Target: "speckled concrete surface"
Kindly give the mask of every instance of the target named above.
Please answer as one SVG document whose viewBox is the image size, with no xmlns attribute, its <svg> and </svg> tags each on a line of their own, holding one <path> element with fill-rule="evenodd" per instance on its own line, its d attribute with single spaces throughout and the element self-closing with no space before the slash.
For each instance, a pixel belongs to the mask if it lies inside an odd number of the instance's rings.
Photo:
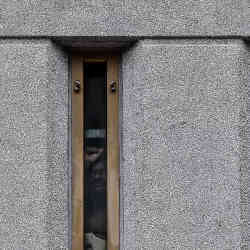
<svg viewBox="0 0 250 250">
<path fill-rule="evenodd" d="M 12 0 L 6 1 L 0 0 L 0 35 L 3 36 L 222 36 L 226 35 L 233 36 L 250 36 L 249 28 L 250 22 L 249 15 L 250 13 L 248 0 L 208 0 L 204 1 L 190 0 L 178 0 L 172 1 L 158 0 L 154 1 L 150 0 L 139 0 L 141 1 L 127 0 L 118 1 L 112 0 L 86 0 L 82 1 L 76 0 L 24 0 L 20 1 Z"/>
<path fill-rule="evenodd" d="M 241 40 L 195 41 L 154 41 L 146 40 L 140 42 L 123 56 L 123 70 L 122 161 L 121 166 L 122 176 L 122 191 L 123 219 L 121 249 L 160 249 L 196 250 L 214 249 L 218 250 L 235 249 L 248 249 L 246 236 L 247 232 L 248 211 L 245 198 L 247 190 L 248 181 L 246 141 L 244 134 L 247 124 L 247 72 L 249 68 L 246 59 L 248 52 L 246 45 Z"/>
<path fill-rule="evenodd" d="M 68 249 L 69 233 L 68 184 L 69 186 L 68 170 L 69 166 L 68 157 L 68 71 L 67 57 L 61 50 L 47 40 L 2 40 L 0 44 L 1 55 L 0 60 L 0 140 L 0 181 L 1 185 L 0 192 L 0 249 L 10 250 L 53 249 Z"/>
<path fill-rule="evenodd" d="M 202 250 L 211 249 L 222 250 L 249 249 L 250 232 L 249 185 L 249 139 L 250 133 L 248 121 L 249 108 L 250 50 L 241 40 L 229 40 L 228 38 L 250 38 L 250 0 L 138 0 L 82 0 L 38 0 L 6 1 L 0 0 L 0 184 L 0 250 L 70 249 L 71 234 L 70 183 L 71 179 L 69 119 L 71 114 L 68 92 L 68 57 L 62 50 L 48 39 L 51 38 L 69 48 L 118 49 L 138 40 L 138 44 L 123 53 L 121 79 L 123 90 L 120 94 L 121 162 L 121 250 Z M 23 39 L 9 39 L 5 37 L 15 37 Z M 147 37 L 155 40 L 142 40 Z M 213 40 L 218 37 L 225 39 Z"/>
</svg>

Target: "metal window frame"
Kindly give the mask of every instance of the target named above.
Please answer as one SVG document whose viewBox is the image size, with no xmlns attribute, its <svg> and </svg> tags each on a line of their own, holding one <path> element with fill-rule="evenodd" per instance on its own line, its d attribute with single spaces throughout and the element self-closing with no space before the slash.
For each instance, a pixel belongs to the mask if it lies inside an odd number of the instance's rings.
<svg viewBox="0 0 250 250">
<path fill-rule="evenodd" d="M 107 62 L 107 250 L 119 250 L 120 242 L 120 225 L 119 193 L 120 189 L 119 158 L 119 87 L 119 64 L 120 58 L 118 54 L 111 53 L 91 54 L 84 53 L 80 54 L 71 54 L 72 68 L 72 139 L 72 250 L 84 250 L 84 169 L 84 156 L 83 152 L 84 144 L 84 105 L 84 86 L 84 62 Z M 77 91 L 73 91 L 77 83 L 79 90 Z M 115 82 L 115 91 L 112 90 L 112 84 L 114 85 Z"/>
</svg>

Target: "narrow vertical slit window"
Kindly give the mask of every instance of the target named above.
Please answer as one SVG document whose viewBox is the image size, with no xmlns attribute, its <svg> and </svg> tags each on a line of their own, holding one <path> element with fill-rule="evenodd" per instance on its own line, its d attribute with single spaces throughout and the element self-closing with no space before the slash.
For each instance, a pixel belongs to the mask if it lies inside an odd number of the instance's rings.
<svg viewBox="0 0 250 250">
<path fill-rule="evenodd" d="M 106 186 L 107 180 L 107 161 L 106 130 L 107 126 L 106 121 L 107 116 L 106 111 L 107 102 L 106 101 L 106 63 L 85 63 L 84 66 L 84 140 L 85 147 L 84 158 L 84 237 L 85 238 L 84 243 L 85 249 L 98 249 L 106 250 L 107 228 L 107 190 Z"/>
<path fill-rule="evenodd" d="M 119 250 L 119 151 L 118 128 L 118 93 L 119 89 L 118 76 L 118 56 L 114 55 L 99 56 L 89 57 L 90 56 L 73 55 L 72 58 L 72 250 Z"/>
</svg>

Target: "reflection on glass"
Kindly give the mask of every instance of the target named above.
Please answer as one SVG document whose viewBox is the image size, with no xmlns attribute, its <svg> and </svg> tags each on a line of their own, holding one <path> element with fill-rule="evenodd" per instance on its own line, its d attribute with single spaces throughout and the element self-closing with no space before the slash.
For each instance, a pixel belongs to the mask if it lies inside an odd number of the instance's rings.
<svg viewBox="0 0 250 250">
<path fill-rule="evenodd" d="M 85 148 L 84 191 L 84 214 L 85 250 L 106 250 L 107 226 L 107 203 L 106 184 L 107 180 L 106 157 L 106 78 L 106 64 L 102 63 L 88 63 L 84 65 L 84 73 L 85 77 L 84 82 L 84 124 Z"/>
</svg>

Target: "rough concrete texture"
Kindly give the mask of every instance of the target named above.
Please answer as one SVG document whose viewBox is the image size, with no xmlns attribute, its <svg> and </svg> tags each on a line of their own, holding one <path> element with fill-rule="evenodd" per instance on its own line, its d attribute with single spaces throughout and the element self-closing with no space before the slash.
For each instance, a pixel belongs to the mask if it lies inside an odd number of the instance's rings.
<svg viewBox="0 0 250 250">
<path fill-rule="evenodd" d="M 246 83 L 246 90 L 244 91 L 245 95 L 246 102 L 246 111 L 247 109 L 246 116 L 242 115 L 243 119 L 241 119 L 246 121 L 247 126 L 243 126 L 241 137 L 242 160 L 241 169 L 241 177 L 242 187 L 241 191 L 242 217 L 242 221 L 243 225 L 242 232 L 242 239 L 245 243 L 246 247 L 245 249 L 249 249 L 250 243 L 250 207 L 249 209 L 250 203 L 250 184 L 249 186 L 250 181 L 249 177 L 250 169 L 250 148 L 249 144 L 250 138 L 250 125 L 249 121 L 250 107 L 249 99 L 250 89 L 249 81 L 250 77 L 250 47 L 248 43 L 247 46 L 248 52 L 246 55 L 246 66 L 245 71 L 247 72 L 245 81 Z"/>
<path fill-rule="evenodd" d="M 248 178 L 247 163 L 247 140 L 245 134 L 247 126 L 247 68 L 246 57 L 248 50 L 243 42 L 239 40 L 207 41 L 156 41 L 146 40 L 140 42 L 123 56 L 123 66 L 122 143 L 121 182 L 123 215 L 121 249 L 176 249 L 180 250 L 209 249 L 227 250 L 236 249 L 248 249 L 247 243 L 248 231 L 247 227 L 248 215 L 247 183 Z"/>
<path fill-rule="evenodd" d="M 0 249 L 9 249 L 68 249 L 69 228 L 68 187 L 69 183 L 68 172 L 69 165 L 68 158 L 68 69 L 67 58 L 60 49 L 47 40 L 2 40 L 0 44 L 1 55 L 0 60 L 0 118 L 0 181 L 1 185 L 0 192 Z"/>
<path fill-rule="evenodd" d="M 0 35 L 5 36 L 222 36 L 226 35 L 233 36 L 249 36 L 250 32 L 248 28 L 250 24 L 249 13 L 249 0 L 208 0 L 204 1 L 190 0 L 177 0 L 173 1 L 159 0 L 154 1 L 150 0 L 139 0 L 141 1 L 127 0 L 118 1 L 112 0 L 86 0 L 82 1 L 76 0 L 24 0 L 20 1 L 12 0 L 6 1 L 0 0 Z"/>
</svg>

